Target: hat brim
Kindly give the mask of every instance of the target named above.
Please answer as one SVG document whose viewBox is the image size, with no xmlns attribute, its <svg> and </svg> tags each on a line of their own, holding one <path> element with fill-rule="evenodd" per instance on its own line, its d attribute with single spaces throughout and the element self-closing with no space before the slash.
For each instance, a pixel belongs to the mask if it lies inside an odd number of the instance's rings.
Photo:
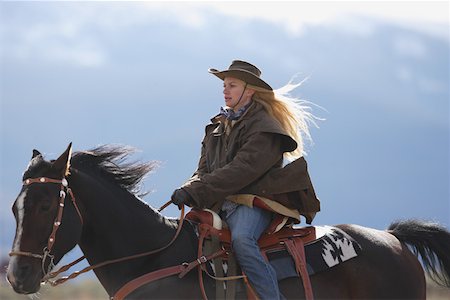
<svg viewBox="0 0 450 300">
<path fill-rule="evenodd" d="M 210 68 L 208 72 L 218 77 L 219 79 L 224 80 L 225 77 L 231 77 L 236 78 L 248 83 L 248 84 L 272 91 L 272 87 L 263 80 L 256 76 L 252 73 L 248 71 L 242 69 L 238 70 L 228 70 L 220 71 L 216 69 Z"/>
</svg>

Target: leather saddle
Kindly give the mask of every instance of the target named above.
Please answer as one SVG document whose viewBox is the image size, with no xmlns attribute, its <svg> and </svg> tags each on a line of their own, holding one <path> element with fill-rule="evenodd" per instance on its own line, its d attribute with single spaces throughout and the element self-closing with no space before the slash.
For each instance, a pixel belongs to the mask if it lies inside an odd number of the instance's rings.
<svg viewBox="0 0 450 300">
<path fill-rule="evenodd" d="M 258 241 L 261 249 L 274 250 L 274 248 L 278 248 L 286 239 L 293 238 L 301 238 L 304 244 L 310 243 L 316 239 L 315 227 L 311 226 L 293 228 L 293 222 L 290 222 L 289 218 L 281 215 L 276 215 L 268 227 Z M 231 234 L 226 224 L 217 213 L 208 209 L 200 209 L 192 208 L 187 214 L 185 218 L 201 227 L 206 228 L 213 234 L 218 236 L 221 242 L 227 245 L 231 245 Z"/>
<path fill-rule="evenodd" d="M 247 280 L 245 275 L 231 276 L 227 271 L 227 276 L 222 278 L 209 275 L 206 266 L 208 262 L 213 261 L 217 272 L 224 274 L 223 270 L 214 262 L 221 259 L 220 266 L 225 259 L 229 268 L 234 259 L 232 253 L 230 230 L 224 226 L 222 221 L 218 215 L 212 211 L 208 210 L 203 210 L 193 209 L 184 217 L 192 223 L 196 223 L 199 234 L 198 256 L 195 260 L 178 265 L 168 267 L 150 272 L 132 280 L 120 288 L 111 299 L 118 300 L 122 300 L 132 292 L 145 284 L 171 276 L 177 275 L 181 279 L 192 270 L 197 269 L 199 278 L 199 283 L 203 299 L 207 299 L 205 288 L 203 282 L 203 273 L 207 274 L 216 280 L 224 282 L 231 282 L 226 286 L 226 299 L 233 299 L 237 279 L 243 279 L 247 286 L 247 295 L 248 299 L 258 299 Z M 267 253 L 279 250 L 286 250 L 291 256 L 295 264 L 295 271 L 301 278 L 305 292 L 305 298 L 308 300 L 313 300 L 313 294 L 306 264 L 304 245 L 315 240 L 317 235 L 314 227 L 293 228 L 293 223 L 285 217 L 277 215 L 265 232 L 258 241 L 263 255 L 267 260 Z M 214 241 L 216 248 L 211 253 L 205 254 L 204 249 L 205 242 Z M 225 299 L 218 294 L 224 295 L 225 291 L 224 284 L 216 284 L 216 299 Z"/>
<path fill-rule="evenodd" d="M 274 251 L 286 249 L 291 256 L 295 264 L 295 268 L 302 281 L 305 292 L 305 296 L 308 300 L 313 299 L 313 295 L 310 281 L 306 265 L 304 245 L 313 241 L 316 239 L 316 234 L 315 227 L 311 226 L 303 227 L 293 227 L 293 220 L 281 215 L 276 215 L 271 223 L 258 241 L 263 256 L 267 259 L 267 253 Z M 192 223 L 196 223 L 199 233 L 199 247 L 198 260 L 204 259 L 203 251 L 204 241 L 214 239 L 220 241 L 220 247 L 224 250 L 224 254 L 232 252 L 231 239 L 231 233 L 217 213 L 207 209 L 202 210 L 193 208 L 185 217 Z M 251 299 L 257 297 L 248 285 L 248 290 L 250 290 L 249 297 Z"/>
</svg>

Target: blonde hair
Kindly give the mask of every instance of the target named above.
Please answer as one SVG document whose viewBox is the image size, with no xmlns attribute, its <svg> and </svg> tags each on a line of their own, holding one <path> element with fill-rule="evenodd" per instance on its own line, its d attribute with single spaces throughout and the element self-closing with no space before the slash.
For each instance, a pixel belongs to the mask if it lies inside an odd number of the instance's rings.
<svg viewBox="0 0 450 300">
<path fill-rule="evenodd" d="M 301 100 L 290 95 L 291 92 L 303 83 L 306 79 L 296 84 L 292 84 L 292 80 L 284 86 L 274 91 L 267 90 L 253 85 L 248 85 L 248 87 L 254 90 L 253 100 L 263 105 L 266 111 L 278 121 L 286 132 L 297 142 L 298 146 L 296 150 L 285 154 L 286 159 L 291 160 L 303 156 L 305 154 L 305 139 L 312 143 L 312 140 L 308 125 L 312 124 L 318 127 L 315 121 L 319 119 L 311 113 L 312 109 L 308 104 L 313 104 L 305 100 Z"/>
</svg>

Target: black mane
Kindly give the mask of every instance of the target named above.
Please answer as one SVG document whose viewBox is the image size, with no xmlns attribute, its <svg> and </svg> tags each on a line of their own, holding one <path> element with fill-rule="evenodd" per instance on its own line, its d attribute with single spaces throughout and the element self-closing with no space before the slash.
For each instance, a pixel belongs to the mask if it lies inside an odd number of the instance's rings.
<svg viewBox="0 0 450 300">
<path fill-rule="evenodd" d="M 133 194 L 137 195 L 141 193 L 140 188 L 140 184 L 144 177 L 157 166 L 157 162 L 153 161 L 149 162 L 126 162 L 130 155 L 137 151 L 135 149 L 127 146 L 113 145 L 102 145 L 91 150 L 75 152 L 72 157 L 71 162 L 71 166 L 76 169 L 91 173 L 96 172 L 105 179 L 120 186 Z"/>
</svg>

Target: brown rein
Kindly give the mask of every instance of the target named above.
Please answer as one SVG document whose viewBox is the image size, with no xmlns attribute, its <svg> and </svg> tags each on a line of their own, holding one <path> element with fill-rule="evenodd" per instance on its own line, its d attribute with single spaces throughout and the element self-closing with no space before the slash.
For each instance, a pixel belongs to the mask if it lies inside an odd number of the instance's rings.
<svg viewBox="0 0 450 300">
<path fill-rule="evenodd" d="M 103 266 L 147 256 L 157 253 L 171 246 L 177 238 L 181 231 L 184 220 L 185 213 L 185 209 L 184 205 L 182 205 L 180 218 L 177 230 L 175 234 L 169 242 L 169 243 L 164 246 L 157 249 L 142 253 L 125 257 L 110 260 L 91 266 L 89 266 L 79 271 L 74 272 L 68 276 L 63 277 L 52 281 L 49 279 L 53 279 L 61 273 L 66 271 L 86 258 L 83 256 L 68 264 L 63 266 L 55 272 L 49 272 L 54 267 L 53 260 L 54 256 L 50 254 L 54 244 L 55 243 L 56 233 L 61 224 L 66 193 L 64 190 L 68 192 L 79 216 L 82 226 L 84 222 L 72 191 L 68 186 L 68 181 L 64 178 L 60 180 L 44 177 L 39 178 L 26 179 L 23 183 L 23 185 L 29 185 L 35 183 L 60 183 L 61 185 L 59 205 L 58 212 L 54 222 L 52 232 L 49 237 L 47 246 L 43 250 L 43 254 L 36 254 L 31 252 L 21 251 L 11 251 L 8 256 L 25 256 L 40 259 L 42 259 L 42 268 L 44 276 L 42 282 L 49 283 L 53 286 L 56 286 L 76 277 L 82 274 Z M 171 201 L 167 201 L 158 211 L 160 212 L 169 205 L 170 205 Z M 51 260 L 46 272 L 45 267 L 45 262 L 48 256 Z"/>
<path fill-rule="evenodd" d="M 84 273 L 88 272 L 97 268 L 112 264 L 134 259 L 143 257 L 151 255 L 160 252 L 165 249 L 172 245 L 178 236 L 181 231 L 184 220 L 185 207 L 183 205 L 181 212 L 179 224 L 176 232 L 172 239 L 164 246 L 157 249 L 142 253 L 125 257 L 120 258 L 106 261 L 92 266 L 89 266 L 79 271 L 74 272 L 68 276 L 65 276 L 53 281 L 48 280 L 54 278 L 61 273 L 66 271 L 76 264 L 81 261 L 85 258 L 84 256 L 69 264 L 62 267 L 58 270 L 54 272 L 50 273 L 46 276 L 45 281 L 49 283 L 53 286 L 56 286 L 76 277 Z"/>
</svg>

